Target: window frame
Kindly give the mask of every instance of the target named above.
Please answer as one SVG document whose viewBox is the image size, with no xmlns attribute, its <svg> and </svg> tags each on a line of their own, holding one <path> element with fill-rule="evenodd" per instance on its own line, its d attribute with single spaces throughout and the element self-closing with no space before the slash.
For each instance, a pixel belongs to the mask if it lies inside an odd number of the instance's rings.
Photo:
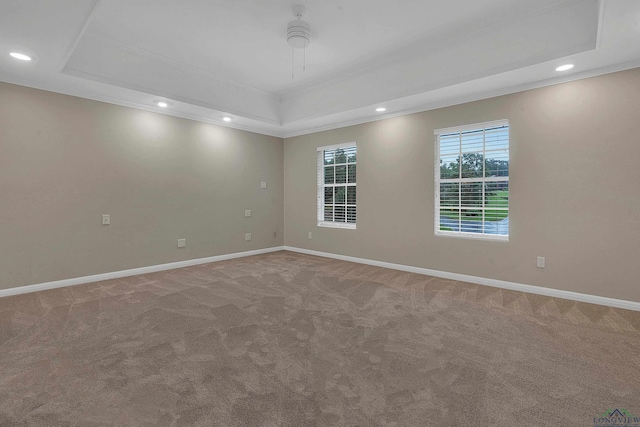
<svg viewBox="0 0 640 427">
<path fill-rule="evenodd" d="M 345 187 L 345 199 L 347 193 L 346 189 L 350 186 L 357 187 L 357 177 L 355 183 L 346 182 L 343 184 L 325 184 L 324 169 L 324 152 L 328 150 L 333 150 L 345 148 L 350 148 L 354 147 L 356 150 L 356 162 L 352 163 L 348 163 L 345 165 L 357 165 L 357 143 L 354 141 L 343 143 L 318 147 L 317 148 L 317 226 L 324 227 L 346 229 L 356 229 L 357 217 L 357 191 L 356 194 L 356 202 L 354 206 L 356 207 L 356 222 L 351 223 L 347 222 L 325 221 L 324 218 L 325 200 L 324 191 L 327 185 L 331 187 L 341 186 Z M 346 198 L 345 201 L 345 221 L 347 217 L 346 206 Z M 347 170 L 347 182 L 348 180 L 348 168 Z M 357 167 L 356 169 L 356 178 L 357 176 Z"/>
<path fill-rule="evenodd" d="M 440 149 L 440 137 L 443 135 L 483 130 L 507 126 L 509 132 L 507 149 L 510 161 L 511 141 L 511 128 L 507 119 L 493 121 L 451 127 L 434 130 L 435 141 L 434 170 L 434 234 L 438 236 L 467 239 L 504 242 L 508 242 L 510 237 L 510 223 L 506 235 L 478 233 L 458 231 L 441 230 L 440 217 L 440 212 L 441 208 L 440 203 L 440 185 L 443 180 L 441 177 L 440 160 L 441 156 Z M 488 177 L 484 176 L 487 169 L 483 167 L 483 177 L 479 178 L 463 178 L 460 176 L 453 181 L 448 179 L 444 180 L 446 182 L 458 182 L 462 183 L 483 182 L 510 182 L 511 167 L 509 163 L 509 174 L 505 177 Z M 486 142 L 483 137 L 483 149 L 473 153 L 481 153 L 486 163 Z M 507 219 L 510 213 L 509 200 L 507 200 L 507 206 L 506 210 L 508 214 Z M 486 209 L 483 190 L 483 204 L 482 211 Z M 461 200 L 458 205 L 458 209 L 464 209 Z M 459 154 L 462 155 L 462 149 Z"/>
</svg>

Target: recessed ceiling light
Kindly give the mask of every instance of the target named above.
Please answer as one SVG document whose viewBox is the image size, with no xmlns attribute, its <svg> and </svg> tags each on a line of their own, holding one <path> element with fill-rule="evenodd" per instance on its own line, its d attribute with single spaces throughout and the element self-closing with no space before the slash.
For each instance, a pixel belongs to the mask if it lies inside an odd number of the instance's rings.
<svg viewBox="0 0 640 427">
<path fill-rule="evenodd" d="M 226 116 L 228 117 L 223 117 L 223 120 L 226 122 L 230 122 L 232 120 L 231 117 L 230 117 Z"/>
<path fill-rule="evenodd" d="M 556 68 L 556 71 L 566 71 L 571 69 L 575 66 L 572 64 L 567 64 L 560 66 Z"/>
<path fill-rule="evenodd" d="M 162 108 L 164 108 L 168 107 L 168 103 L 163 101 L 160 101 L 156 102 L 156 105 Z"/>
<path fill-rule="evenodd" d="M 384 107 L 380 107 L 376 108 L 377 113 L 378 112 L 382 112 L 386 111 L 386 108 Z"/>
<path fill-rule="evenodd" d="M 24 61 L 31 61 L 32 59 L 32 57 L 28 56 L 28 55 L 16 52 L 11 52 L 10 54 L 13 58 Z"/>
</svg>

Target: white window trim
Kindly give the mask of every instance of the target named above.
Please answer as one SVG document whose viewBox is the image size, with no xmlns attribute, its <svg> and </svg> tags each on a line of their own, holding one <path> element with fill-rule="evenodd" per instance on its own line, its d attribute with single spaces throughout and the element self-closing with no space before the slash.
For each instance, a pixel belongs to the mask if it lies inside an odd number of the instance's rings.
<svg viewBox="0 0 640 427">
<path fill-rule="evenodd" d="M 466 239 L 466 240 L 470 239 L 488 241 L 509 242 L 509 235 L 494 235 L 477 233 L 459 232 L 455 232 L 442 230 L 438 230 L 434 233 L 437 237 L 458 238 Z"/>
<path fill-rule="evenodd" d="M 483 128 L 492 128 L 497 127 L 508 126 L 509 124 L 508 120 L 504 119 L 505 120 L 499 120 L 480 123 L 457 126 L 445 128 L 437 129 L 434 130 L 434 135 L 438 136 L 443 134 L 465 132 L 473 130 L 477 130 Z"/>
<path fill-rule="evenodd" d="M 320 153 L 328 150 L 352 147 L 356 147 L 356 153 L 357 151 L 357 143 L 355 142 L 349 142 L 337 144 L 317 147 L 318 156 L 317 154 L 317 226 L 320 227 L 347 229 L 356 229 L 356 223 L 347 223 L 328 221 L 323 221 L 324 207 L 324 175 L 324 158 Z M 352 184 L 357 187 L 357 178 L 355 184 Z M 357 211 L 357 202 L 356 204 L 356 213 Z"/>
<path fill-rule="evenodd" d="M 322 151 L 334 149 L 346 148 L 356 146 L 357 149 L 357 145 L 356 142 L 345 142 L 347 143 L 342 143 L 333 145 L 329 145 L 325 146 L 317 147 L 317 151 Z"/>
<path fill-rule="evenodd" d="M 440 169 L 439 165 L 440 153 L 440 143 L 439 136 L 444 134 L 464 132 L 468 131 L 498 127 L 509 126 L 508 120 L 497 120 L 495 121 L 444 128 L 434 130 L 435 142 L 434 146 L 435 150 L 434 155 L 434 234 L 438 237 L 457 238 L 489 241 L 508 242 L 511 231 L 509 227 L 509 234 L 505 235 L 495 235 L 479 233 L 440 230 Z M 485 177 L 483 178 L 460 178 L 453 180 L 447 180 L 447 182 L 456 182 L 501 181 L 509 182 L 509 177 L 497 177 L 489 178 Z M 511 150 L 511 134 L 509 131 L 509 153 Z"/>
<path fill-rule="evenodd" d="M 318 222 L 317 226 L 322 227 L 332 228 L 349 229 L 356 229 L 356 224 L 354 223 L 343 223 L 324 221 L 318 221 Z"/>
</svg>

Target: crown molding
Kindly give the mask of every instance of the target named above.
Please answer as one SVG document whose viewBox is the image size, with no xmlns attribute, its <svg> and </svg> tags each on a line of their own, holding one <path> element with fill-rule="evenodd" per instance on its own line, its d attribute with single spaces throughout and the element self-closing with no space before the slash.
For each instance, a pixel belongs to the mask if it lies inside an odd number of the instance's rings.
<svg viewBox="0 0 640 427">
<path fill-rule="evenodd" d="M 326 131 L 378 121 L 447 107 L 497 97 L 556 85 L 598 76 L 627 70 L 640 67 L 640 59 L 632 61 L 585 71 L 566 76 L 526 83 L 522 84 L 459 97 L 449 98 L 445 100 L 431 103 L 412 102 L 410 106 L 382 115 L 371 115 L 320 125 L 313 125 L 311 120 L 307 121 L 308 125 L 304 125 L 305 121 L 297 122 L 297 126 L 305 129 L 287 131 L 287 125 L 283 126 L 282 137 L 286 139 L 309 134 Z M 413 95 L 406 98 L 428 97 L 428 92 Z M 385 104 L 389 104 L 398 100 L 391 100 Z M 372 106 L 366 107 L 369 111 Z"/>
</svg>

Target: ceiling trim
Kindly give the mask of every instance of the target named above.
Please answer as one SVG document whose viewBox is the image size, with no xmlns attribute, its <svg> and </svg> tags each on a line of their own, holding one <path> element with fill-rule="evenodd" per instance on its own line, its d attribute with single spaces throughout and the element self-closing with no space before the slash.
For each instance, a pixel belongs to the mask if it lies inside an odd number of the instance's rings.
<svg viewBox="0 0 640 427">
<path fill-rule="evenodd" d="M 255 133 L 281 138 L 283 138 L 281 132 L 278 132 L 258 126 L 244 125 L 232 122 L 222 122 L 196 114 L 170 110 L 166 110 L 160 111 L 155 107 L 151 105 L 142 104 L 134 102 L 123 101 L 119 99 L 111 98 L 104 96 L 83 96 L 82 98 L 88 99 L 96 101 L 149 112 L 164 115 L 191 120 L 203 123 Z M 68 94 L 67 95 L 76 96 L 78 95 Z"/>
<path fill-rule="evenodd" d="M 599 14 L 597 34 L 596 43 L 596 49 L 600 48 L 601 45 L 602 35 L 604 24 L 604 20 L 606 1 L 608 0 L 598 0 L 599 2 Z"/>
<path fill-rule="evenodd" d="M 6 79 L 0 82 L 10 84 L 26 87 L 34 89 L 93 101 L 150 112 L 158 114 L 181 118 L 214 125 L 224 127 L 281 138 L 283 134 L 280 130 L 280 124 L 268 125 L 261 121 L 256 121 L 250 124 L 242 124 L 237 121 L 225 122 L 197 114 L 172 110 L 169 109 L 160 111 L 158 107 L 150 104 L 124 100 L 119 97 L 117 98 L 102 94 L 89 93 L 83 90 L 54 87 L 31 82 L 26 82 L 22 80 Z M 155 97 L 158 94 L 148 94 Z M 133 89 L 122 88 L 126 90 L 131 90 Z"/>
<path fill-rule="evenodd" d="M 467 96 L 458 97 L 435 103 L 422 103 L 414 107 L 403 109 L 382 115 L 362 117 L 350 120 L 346 120 L 325 125 L 314 126 L 310 125 L 301 130 L 287 130 L 287 126 L 263 126 L 262 122 L 251 124 L 243 124 L 235 122 L 222 122 L 197 114 L 168 110 L 159 111 L 154 106 L 120 99 L 101 94 L 78 93 L 72 90 L 48 87 L 22 81 L 2 80 L 8 83 L 85 99 L 141 110 L 158 114 L 181 118 L 224 127 L 286 139 L 336 129 L 384 120 L 388 119 L 481 100 L 555 85 L 622 71 L 640 67 L 640 59 L 585 71 L 568 76 L 549 79 L 488 91 Z"/>
<path fill-rule="evenodd" d="M 164 92 L 135 84 L 91 73 L 73 68 L 65 67 L 65 74 L 75 77 L 82 78 L 110 85 L 112 85 L 142 93 L 155 97 L 166 98 L 169 102 L 174 101 L 210 109 L 212 111 L 218 112 L 222 114 L 229 114 L 274 125 L 281 125 L 281 121 L 265 117 L 260 116 L 244 111 L 240 111 L 233 108 L 218 106 L 201 101 L 167 92 Z"/>
<path fill-rule="evenodd" d="M 407 88 L 401 91 L 387 94 L 386 98 L 376 102 L 375 104 L 380 104 L 392 102 L 395 100 L 427 93 L 433 90 L 438 90 L 495 75 L 500 73 L 507 72 L 534 65 L 581 53 L 593 49 L 593 43 L 588 43 L 583 45 L 545 53 L 544 55 L 538 57 L 522 59 L 508 64 L 478 73 L 478 71 L 462 78 L 456 77 L 446 80 L 435 86 L 431 84 L 412 87 Z M 360 108 L 366 107 L 372 103 L 368 102 L 362 102 L 355 105 L 349 106 L 342 110 L 329 112 L 323 111 L 316 111 L 309 115 L 289 121 L 285 121 L 283 116 L 283 125 L 285 126 L 325 117 L 329 115 L 338 114 Z M 488 95 L 487 97 L 498 96 L 496 95 Z"/>
<path fill-rule="evenodd" d="M 78 33 L 73 42 L 65 54 L 62 61 L 58 68 L 58 72 L 62 72 L 66 66 L 67 63 L 73 54 L 81 40 L 85 34 L 89 26 L 93 20 L 100 5 L 103 0 L 94 0 L 94 4 L 85 21 L 82 28 Z"/>
<path fill-rule="evenodd" d="M 305 128 L 304 130 L 287 132 L 286 130 L 279 135 L 283 138 L 289 138 L 373 122 L 447 107 L 526 91 L 584 79 L 627 70 L 640 67 L 640 59 L 590 70 L 568 76 L 543 80 L 484 92 L 472 95 L 464 96 L 448 99 L 445 101 L 422 104 L 418 106 L 401 110 L 375 117 L 366 117 L 343 121 L 330 124 Z M 418 93 L 411 96 L 418 96 Z"/>
</svg>

